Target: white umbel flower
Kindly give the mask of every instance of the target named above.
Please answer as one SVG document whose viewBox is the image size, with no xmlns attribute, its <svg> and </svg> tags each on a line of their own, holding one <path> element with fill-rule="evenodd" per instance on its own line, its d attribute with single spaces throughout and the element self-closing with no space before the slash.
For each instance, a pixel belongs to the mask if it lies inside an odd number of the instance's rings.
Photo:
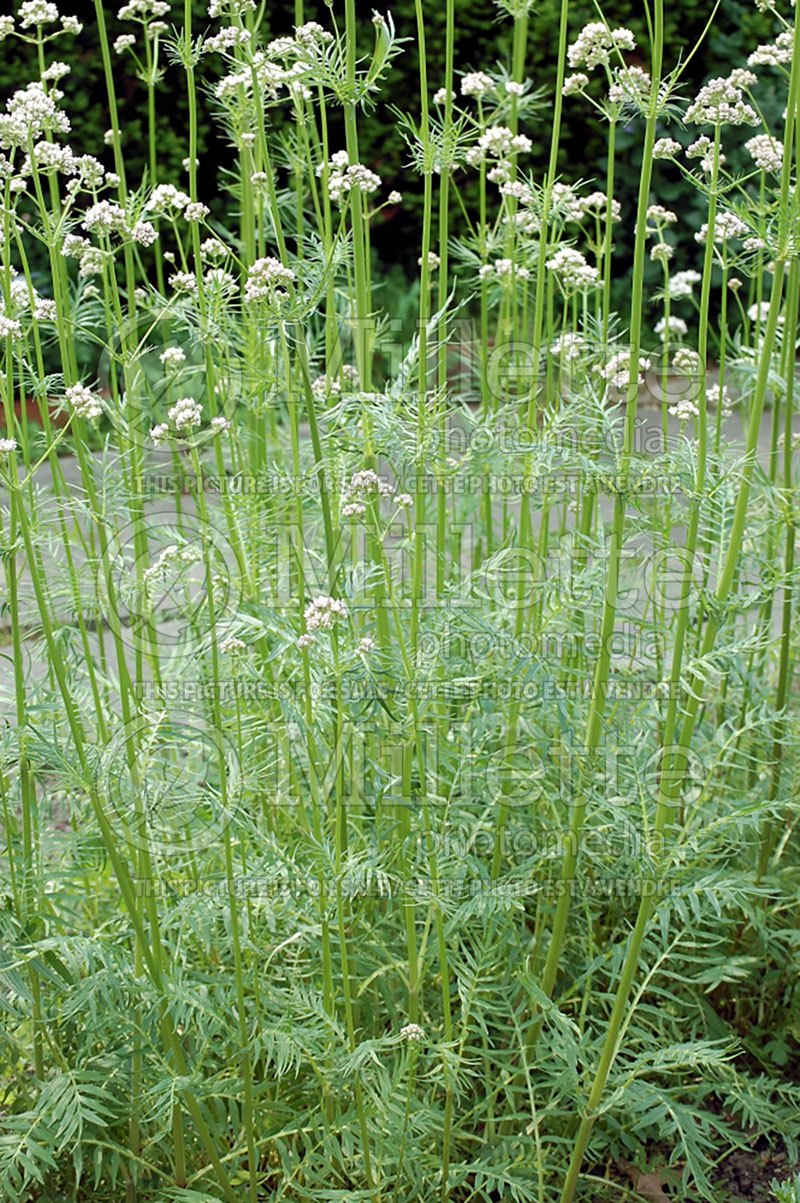
<svg viewBox="0 0 800 1203">
<path fill-rule="evenodd" d="M 419 1025 L 415 1023 L 410 1023 L 401 1028 L 400 1033 L 400 1037 L 410 1043 L 418 1042 L 424 1040 L 426 1035 L 424 1029 Z"/>
<path fill-rule="evenodd" d="M 86 386 L 80 383 L 76 383 L 66 389 L 66 396 L 75 416 L 88 420 L 96 420 L 102 413 L 102 407 L 99 397 Z"/>
<path fill-rule="evenodd" d="M 198 428 L 202 422 L 202 408 L 198 402 L 191 398 L 179 398 L 169 410 L 168 415 L 176 430 L 180 433 Z"/>
<path fill-rule="evenodd" d="M 306 627 L 309 632 L 319 629 L 332 629 L 335 623 L 348 618 L 348 610 L 346 605 L 342 600 L 319 594 L 306 608 L 304 614 Z"/>
<path fill-rule="evenodd" d="M 461 82 L 461 95 L 464 97 L 474 97 L 480 100 L 494 90 L 494 82 L 490 76 L 484 72 L 480 71 L 466 73 Z"/>
</svg>

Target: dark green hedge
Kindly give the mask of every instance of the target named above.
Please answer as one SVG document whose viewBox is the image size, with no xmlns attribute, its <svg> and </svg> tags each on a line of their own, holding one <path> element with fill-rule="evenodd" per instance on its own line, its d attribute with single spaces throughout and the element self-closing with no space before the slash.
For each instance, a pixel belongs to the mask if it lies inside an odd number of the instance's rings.
<svg viewBox="0 0 800 1203">
<path fill-rule="evenodd" d="M 381 102 L 361 119 L 362 158 L 381 174 L 387 186 L 403 191 L 405 203 L 375 230 L 374 246 L 385 267 L 393 263 L 413 275 L 418 254 L 420 192 L 417 180 L 405 167 L 407 153 L 387 103 L 415 112 L 418 87 L 418 52 L 414 0 L 394 0 L 390 7 L 400 36 L 408 39 L 403 53 L 393 64 Z M 73 69 L 64 86 L 73 127 L 72 146 L 90 153 L 102 153 L 102 134 L 109 124 L 93 6 L 83 0 L 71 8 L 84 22 L 84 31 L 69 54 L 65 43 L 55 53 L 70 60 Z M 709 75 L 726 73 L 732 65 L 741 65 L 754 45 L 773 36 L 773 19 L 740 0 L 723 0 L 702 50 L 692 59 L 681 93 L 689 98 Z M 510 62 L 511 23 L 491 0 L 456 0 L 456 71 Z M 578 98 L 565 101 L 564 134 L 558 163 L 566 178 L 604 178 L 605 132 L 590 106 Z M 187 102 L 180 69 L 169 68 L 159 89 L 159 154 L 165 179 L 185 180 L 180 161 L 187 155 Z M 146 153 L 145 87 L 135 78 L 130 57 L 115 60 L 121 123 L 125 133 L 126 159 L 133 181 L 141 175 Z M 527 73 L 537 87 L 553 88 L 560 0 L 540 0 L 530 18 Z M 680 4 L 666 6 L 666 66 L 687 55 L 701 33 L 713 8 L 709 0 L 681 0 Z M 659 163 L 654 184 L 658 201 L 676 207 L 690 228 L 684 235 L 686 246 L 674 266 L 688 266 L 692 232 L 702 221 L 699 199 L 684 186 L 674 169 Z M 618 194 L 629 206 L 618 231 L 633 230 L 630 210 L 638 177 L 640 129 L 620 129 L 618 137 Z M 445 36 L 444 3 L 424 0 L 430 91 L 442 85 Z M 6 94 L 36 75 L 31 54 L 14 40 L 6 42 L 0 69 L 0 86 Z M 225 139 L 213 120 L 213 104 L 203 92 L 199 132 L 204 163 L 225 166 L 231 159 Z M 607 15 L 612 24 L 628 25 L 646 47 L 646 26 L 641 6 L 628 0 L 617 0 Z M 530 162 L 533 170 L 543 169 L 549 152 L 549 118 L 545 109 L 541 121 L 526 128 L 534 143 Z M 283 1 L 267 5 L 271 33 L 286 32 L 294 22 L 296 4 Z M 202 171 L 204 198 L 223 219 L 231 200 L 218 190 L 213 170 Z M 570 7 L 570 35 L 598 16 L 591 0 L 573 0 Z M 778 119 L 784 101 L 768 85 L 760 91 L 768 120 Z M 626 261 L 625 234 L 619 234 L 618 306 L 624 311 Z M 330 24 L 330 15 L 323 3 L 306 3 L 303 17 Z M 116 4 L 105 9 L 111 38 L 134 27 L 116 20 Z M 372 39 L 370 20 L 374 4 L 358 4 L 366 38 Z M 196 31 L 207 27 L 206 3 L 194 3 Z M 734 134 L 726 148 L 731 165 L 737 164 L 736 148 L 748 134 Z M 182 20 L 182 5 L 175 5 L 175 22 Z M 209 71 L 217 70 L 218 58 L 209 62 Z M 454 209 L 453 224 L 457 229 L 458 209 Z"/>
</svg>

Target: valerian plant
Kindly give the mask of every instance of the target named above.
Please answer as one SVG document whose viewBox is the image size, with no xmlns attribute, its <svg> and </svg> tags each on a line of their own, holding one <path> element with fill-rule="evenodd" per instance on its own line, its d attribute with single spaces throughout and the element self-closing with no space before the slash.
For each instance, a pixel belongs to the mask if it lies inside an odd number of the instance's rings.
<svg viewBox="0 0 800 1203">
<path fill-rule="evenodd" d="M 25 0 L 0 30 L 35 47 L 39 73 L 6 98 L 0 120 L 3 632 L 2 816 L 0 1197 L 144 1200 L 552 1201 L 614 1196 L 632 1162 L 676 1175 L 687 1198 L 715 1199 L 714 1164 L 757 1131 L 797 1156 L 799 1090 L 780 1070 L 797 1049 L 795 799 L 797 794 L 795 365 L 798 318 L 798 38 L 793 16 L 770 4 L 776 38 L 687 98 L 681 82 L 691 56 L 664 45 L 663 0 L 646 5 L 648 45 L 603 15 L 577 31 L 562 0 L 554 95 L 526 77 L 526 48 L 538 16 L 529 2 L 499 5 L 512 24 L 508 63 L 456 62 L 454 0 L 447 0 L 444 62 L 426 56 L 426 0 L 415 4 L 421 102 L 415 115 L 391 109 L 385 72 L 404 47 L 390 13 L 328 8 L 268 41 L 254 0 L 212 0 L 202 29 L 167 0 L 131 0 L 116 13 L 127 31 L 110 40 L 103 4 L 95 3 L 110 126 L 93 148 L 70 145 L 70 64 L 82 26 L 48 0 Z M 394 313 L 371 240 L 404 201 L 360 151 L 360 119 L 382 107 L 423 183 L 417 284 Z M 558 148 L 576 102 L 592 105 L 609 127 L 604 178 L 558 175 Z M 127 55 L 147 92 L 147 174 L 130 179 L 114 64 Z M 165 179 L 156 130 L 162 79 L 189 98 L 183 180 Z M 199 90 L 212 96 L 234 170 L 198 160 Z M 677 172 L 695 188 L 706 219 L 691 239 L 661 193 Z M 642 168 L 635 197 L 618 195 L 618 129 L 639 138 Z M 611 282 L 627 239 L 634 256 L 629 324 L 611 309 Z M 762 120 L 764 87 L 786 92 L 782 129 Z M 537 137 L 549 144 L 549 170 L 538 178 L 526 163 Z M 219 222 L 204 201 L 213 172 L 229 203 Z M 743 139 L 753 169 L 731 173 L 725 151 Z M 696 266 L 673 270 L 679 242 L 690 243 Z"/>
</svg>

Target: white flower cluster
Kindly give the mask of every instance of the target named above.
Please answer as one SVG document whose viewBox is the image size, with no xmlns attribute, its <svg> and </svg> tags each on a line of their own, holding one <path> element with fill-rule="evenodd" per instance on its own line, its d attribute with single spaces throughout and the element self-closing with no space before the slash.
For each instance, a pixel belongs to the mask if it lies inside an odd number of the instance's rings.
<svg viewBox="0 0 800 1203">
<path fill-rule="evenodd" d="M 52 23 L 60 19 L 57 6 L 47 0 L 25 0 L 20 6 L 18 16 L 22 28 Z"/>
<path fill-rule="evenodd" d="M 168 412 L 168 416 L 178 432 L 182 433 L 198 428 L 202 422 L 202 406 L 192 398 L 185 397 L 178 399 Z"/>
<path fill-rule="evenodd" d="M 717 215 L 714 231 L 714 242 L 723 242 L 732 238 L 740 238 L 749 231 L 747 224 L 736 213 L 724 212 Z M 703 223 L 698 231 L 694 236 L 698 243 L 705 244 L 708 233 L 708 223 Z"/>
<path fill-rule="evenodd" d="M 584 256 L 574 248 L 562 247 L 545 263 L 545 267 L 554 273 L 562 287 L 583 290 L 597 286 L 599 282 L 599 274 L 598 269 L 588 264 Z"/>
<path fill-rule="evenodd" d="M 155 583 L 166 578 L 168 571 L 175 566 L 184 567 L 193 565 L 201 561 L 203 557 L 200 549 L 182 544 L 169 544 L 160 554 L 158 558 L 143 574 L 143 582 L 146 593 L 150 594 Z"/>
<path fill-rule="evenodd" d="M 515 135 L 510 128 L 503 126 L 491 126 L 480 136 L 477 146 L 483 156 L 496 158 L 500 159 L 513 152 L 525 152 L 530 151 L 532 145 L 531 141 L 527 136 L 519 134 Z"/>
<path fill-rule="evenodd" d="M 51 135 L 67 134 L 70 129 L 70 121 L 66 114 L 58 109 L 55 96 L 47 90 L 42 82 L 32 81 L 26 87 L 15 92 L 6 102 L 6 112 L 0 116 L 0 146 L 6 149 L 18 147 L 27 150 L 30 143 L 41 137 L 46 132 Z"/>
<path fill-rule="evenodd" d="M 578 198 L 577 206 L 582 216 L 594 216 L 606 220 L 608 216 L 608 199 L 606 193 L 598 190 L 583 198 Z M 621 217 L 621 205 L 619 201 L 612 197 L 610 219 L 612 223 L 619 221 Z"/>
<path fill-rule="evenodd" d="M 224 638 L 219 642 L 218 649 L 222 655 L 232 655 L 246 651 L 246 644 L 239 637 L 229 636 Z"/>
<path fill-rule="evenodd" d="M 425 1039 L 425 1034 L 424 1029 L 415 1023 L 411 1023 L 401 1028 L 400 1033 L 401 1038 L 409 1042 L 418 1042 Z"/>
<path fill-rule="evenodd" d="M 165 349 L 159 357 L 160 361 L 167 371 L 175 371 L 186 359 L 185 352 L 179 347 L 172 346 Z"/>
<path fill-rule="evenodd" d="M 599 368 L 600 375 L 606 380 L 609 385 L 617 389 L 627 389 L 631 383 L 630 368 L 631 355 L 629 351 L 621 351 L 613 356 L 606 364 Z M 637 383 L 640 387 L 645 382 L 642 373 L 648 370 L 651 366 L 649 358 L 639 357 L 639 374 L 637 378 Z"/>
<path fill-rule="evenodd" d="M 752 304 L 747 311 L 747 315 L 750 320 L 755 322 L 764 323 L 768 320 L 770 309 L 770 304 L 767 300 L 762 302 Z"/>
<path fill-rule="evenodd" d="M 697 351 L 686 347 L 677 349 L 673 357 L 673 369 L 682 375 L 694 377 L 698 375 L 700 370 L 701 364 L 700 357 Z"/>
<path fill-rule="evenodd" d="M 218 33 L 205 39 L 202 46 L 202 53 L 206 54 L 215 53 L 231 53 L 237 46 L 246 45 L 251 39 L 251 34 L 249 30 L 239 28 L 235 26 L 224 27 Z"/>
<path fill-rule="evenodd" d="M 129 0 L 129 2 L 122 6 L 117 14 L 119 20 L 136 20 L 143 23 L 147 23 L 169 14 L 171 5 L 164 0 Z"/>
<path fill-rule="evenodd" d="M 679 317 L 670 315 L 668 323 L 664 317 L 660 318 L 654 327 L 655 333 L 661 337 L 666 342 L 665 335 L 668 331 L 668 337 L 675 335 L 680 338 L 685 337 L 688 332 L 688 327 L 686 322 Z"/>
<path fill-rule="evenodd" d="M 612 31 L 604 22 L 591 22 L 582 29 L 575 42 L 571 44 L 568 50 L 568 61 L 572 69 L 585 65 L 589 71 L 602 64 L 607 64 L 612 51 L 633 51 L 636 45 L 633 33 L 628 28 L 618 28 Z"/>
<path fill-rule="evenodd" d="M 686 148 L 686 157 L 690 159 L 699 158 L 701 170 L 707 174 L 711 174 L 714 166 L 714 145 L 711 139 L 703 134 Z M 718 161 L 720 167 L 726 160 L 726 156 L 719 152 Z"/>
<path fill-rule="evenodd" d="M 669 294 L 672 299 L 680 299 L 692 296 L 694 284 L 698 283 L 701 279 L 700 273 L 692 269 L 677 272 L 670 278 L 669 285 Z"/>
<path fill-rule="evenodd" d="M 698 408 L 691 397 L 682 397 L 667 407 L 669 414 L 677 418 L 682 423 L 687 421 L 694 417 L 700 416 Z"/>
<path fill-rule="evenodd" d="M 102 406 L 99 397 L 86 386 L 80 383 L 76 383 L 66 389 L 66 396 L 75 416 L 88 420 L 96 420 L 102 413 Z"/>
<path fill-rule="evenodd" d="M 366 505 L 363 499 L 374 493 L 379 497 L 390 497 L 395 491 L 395 486 L 388 482 L 383 481 L 372 469 L 365 469 L 352 474 L 348 487 L 343 496 L 342 516 L 346 518 L 364 517 L 366 510 Z"/>
<path fill-rule="evenodd" d="M 193 273 L 184 271 L 178 271 L 169 276 L 169 285 L 177 292 L 183 292 L 192 293 L 197 292 L 198 288 L 197 279 Z"/>
<path fill-rule="evenodd" d="M 694 101 L 686 111 L 685 120 L 689 124 L 732 125 L 759 125 L 759 119 L 754 109 L 744 101 L 742 88 L 757 78 L 750 73 L 743 71 L 734 71 L 728 78 L 720 77 L 713 78 L 701 88 Z"/>
<path fill-rule="evenodd" d="M 362 638 L 356 648 L 357 654 L 362 655 L 366 655 L 372 652 L 375 648 L 375 641 L 370 637 L 367 636 Z"/>
<path fill-rule="evenodd" d="M 486 280 L 494 277 L 508 281 L 515 279 L 524 280 L 530 278 L 530 270 L 522 266 L 517 266 L 511 258 L 500 258 L 492 264 L 486 264 L 481 267 L 478 274 L 481 280 Z"/>
<path fill-rule="evenodd" d="M 215 260 L 224 258 L 227 254 L 227 249 L 219 239 L 215 238 L 208 238 L 203 241 L 200 246 L 201 256 L 206 259 Z"/>
<path fill-rule="evenodd" d="M 716 407 L 721 407 L 722 413 L 721 415 L 724 419 L 730 417 L 732 413 L 732 403 L 727 386 L 722 386 L 721 390 L 719 384 L 709 385 L 706 391 L 707 402 Z"/>
<path fill-rule="evenodd" d="M 256 0 L 209 0 L 207 11 L 209 17 L 213 19 L 218 17 L 224 14 L 226 10 L 234 15 L 244 17 L 248 11 L 256 11 Z"/>
<path fill-rule="evenodd" d="M 663 206 L 659 204 L 649 206 L 646 212 L 646 222 L 654 225 L 647 224 L 645 230 L 645 237 L 649 238 L 657 234 L 661 234 L 666 227 L 674 224 L 678 222 L 677 214 Z"/>
<path fill-rule="evenodd" d="M 104 255 L 100 248 L 96 247 L 85 238 L 72 234 L 65 236 L 62 248 L 62 252 L 65 257 L 77 259 L 79 263 L 79 275 L 83 278 L 102 273 Z"/>
<path fill-rule="evenodd" d="M 364 194 L 376 191 L 381 185 L 380 177 L 361 163 L 350 164 L 347 152 L 343 150 L 335 153 L 327 164 L 320 164 L 316 170 L 317 177 L 321 178 L 327 169 L 328 190 L 332 201 L 338 203 L 348 196 L 352 188 L 357 188 Z"/>
<path fill-rule="evenodd" d="M 441 262 L 440 258 L 436 252 L 429 251 L 427 257 L 427 265 L 430 271 L 434 271 L 439 267 Z M 423 260 L 420 256 L 417 261 L 419 267 L 423 267 Z"/>
<path fill-rule="evenodd" d="M 170 184 L 160 184 L 155 187 L 145 205 L 145 209 L 157 216 L 165 216 L 173 218 L 184 213 L 188 206 L 192 203 L 189 195 Z"/>
<path fill-rule="evenodd" d="M 296 277 L 293 270 L 286 267 L 276 257 L 267 257 L 256 260 L 249 270 L 248 278 L 245 285 L 244 301 L 267 299 L 277 302 L 285 300 L 288 295 L 281 286 L 293 283 Z"/>
<path fill-rule="evenodd" d="M 11 453 L 17 449 L 17 443 L 15 439 L 11 438 L 0 438 L 0 453 L 5 453 L 3 454 Z"/>
<path fill-rule="evenodd" d="M 462 79 L 460 89 L 462 97 L 474 97 L 480 100 L 494 90 L 494 81 L 487 73 L 480 71 L 466 73 Z"/>
<path fill-rule="evenodd" d="M 266 52 L 259 50 L 252 55 L 252 62 L 242 69 L 225 76 L 216 86 L 215 93 L 219 100 L 235 103 L 238 96 L 252 94 L 254 82 L 265 100 L 272 102 L 278 101 L 284 89 L 290 90 L 297 85 L 302 85 L 302 81 L 312 68 L 308 62 L 296 61 L 288 68 L 281 66 L 267 57 L 276 43 L 271 43 Z M 292 38 L 277 40 L 287 42 L 295 54 L 302 53 L 302 47 Z M 243 134 L 242 140 L 249 139 L 249 135 Z"/>
<path fill-rule="evenodd" d="M 20 336 L 22 328 L 18 316 L 29 311 L 37 322 L 55 321 L 57 312 L 55 300 L 41 297 L 22 275 L 16 274 L 11 276 L 8 287 L 8 304 L 0 295 L 0 332 L 4 336 Z"/>
<path fill-rule="evenodd" d="M 668 137 L 664 137 L 657 140 L 654 145 L 652 154 L 654 159 L 669 159 L 680 153 L 682 148 L 680 143 L 673 139 Z"/>
<path fill-rule="evenodd" d="M 781 169 L 783 160 L 783 146 L 782 142 L 767 134 L 759 134 L 745 142 L 745 148 L 753 159 L 757 167 L 764 171 L 779 173 Z"/>
<path fill-rule="evenodd" d="M 567 362 L 575 361 L 581 356 L 585 343 L 582 336 L 576 333 L 567 332 L 562 334 L 550 345 L 550 353 Z"/>
<path fill-rule="evenodd" d="M 348 618 L 348 610 L 346 605 L 342 600 L 333 598 L 329 596 L 319 595 L 305 608 L 304 617 L 308 632 L 320 629 L 332 629 L 335 623 Z"/>
<path fill-rule="evenodd" d="M 787 29 L 778 34 L 774 44 L 760 45 L 748 58 L 748 66 L 780 66 L 791 63 L 794 37 L 794 29 Z"/>
<path fill-rule="evenodd" d="M 118 204 L 104 200 L 98 202 L 87 209 L 81 224 L 83 229 L 90 233 L 94 232 L 109 233 L 114 232 L 123 233 L 127 230 L 126 215 L 124 209 Z"/>
<path fill-rule="evenodd" d="M 637 66 L 625 66 L 612 69 L 614 80 L 609 89 L 608 97 L 610 102 L 619 105 L 628 104 L 637 105 L 649 98 L 652 86 L 651 78 L 648 72 Z"/>
<path fill-rule="evenodd" d="M 567 97 L 579 94 L 583 92 L 590 82 L 588 76 L 582 72 L 578 72 L 566 77 L 562 89 L 562 96 Z"/>
</svg>

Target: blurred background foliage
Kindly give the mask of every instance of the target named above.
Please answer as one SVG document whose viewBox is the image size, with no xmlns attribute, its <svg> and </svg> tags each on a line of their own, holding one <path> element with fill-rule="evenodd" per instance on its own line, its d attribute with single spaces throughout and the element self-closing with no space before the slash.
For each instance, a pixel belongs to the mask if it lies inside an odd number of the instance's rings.
<svg viewBox="0 0 800 1203">
<path fill-rule="evenodd" d="M 387 207 L 375 220 L 373 246 L 388 308 L 398 317 L 413 298 L 421 224 L 421 181 L 407 167 L 408 154 L 391 107 L 418 113 L 419 60 L 414 0 L 389 0 L 399 38 L 406 39 L 401 56 L 394 60 L 378 104 L 360 115 L 361 159 L 382 176 L 386 191 L 395 187 L 403 193 L 403 205 Z M 113 166 L 102 139 L 109 121 L 93 3 L 81 0 L 64 1 L 85 26 L 69 51 L 66 42 L 56 44 L 55 57 L 68 57 L 73 71 L 62 84 L 72 125 L 71 145 L 80 153 L 94 153 Z M 722 0 L 700 49 L 690 61 L 679 94 L 689 99 L 706 79 L 743 64 L 757 44 L 775 37 L 776 19 L 739 0 Z M 456 72 L 510 65 L 512 20 L 493 0 L 456 0 Z M 227 227 L 236 202 L 220 187 L 220 170 L 232 165 L 232 151 L 223 129 L 216 120 L 212 89 L 222 67 L 217 55 L 202 60 L 199 129 L 201 199 L 211 206 L 214 220 Z M 579 180 L 604 188 L 606 129 L 589 103 L 579 97 L 566 100 L 558 167 L 566 183 Z M 625 321 L 635 201 L 639 175 L 641 132 L 634 124 L 617 130 L 616 194 L 623 205 L 622 221 L 615 227 L 617 252 L 614 306 Z M 182 71 L 162 57 L 166 69 L 158 88 L 159 180 L 187 184 L 182 162 L 188 151 L 187 101 Z M 130 181 L 142 179 L 146 164 L 146 89 L 126 54 L 113 62 Z M 652 199 L 678 211 L 681 222 L 674 271 L 695 265 L 697 246 L 692 237 L 702 221 L 703 200 L 669 163 L 657 162 Z M 535 86 L 553 95 L 560 0 L 539 0 L 530 16 L 526 74 Z M 712 0 L 684 0 L 665 9 L 666 69 L 691 52 L 714 12 Z M 278 36 L 300 20 L 316 19 L 330 28 L 332 15 L 342 17 L 336 4 L 268 0 L 264 22 L 266 36 Z M 445 55 L 445 4 L 424 0 L 430 93 L 442 86 Z M 0 85 L 4 96 L 37 75 L 34 49 L 9 38 L 0 65 Z M 546 103 L 523 128 L 534 142 L 526 163 L 536 177 L 544 172 L 549 152 L 550 106 Z M 631 27 L 647 59 L 646 21 L 640 0 L 616 0 L 606 16 L 611 24 Z M 768 71 L 764 73 L 757 93 L 770 128 L 779 128 L 783 103 Z M 734 171 L 750 164 L 741 147 L 753 131 L 732 129 L 724 136 L 728 167 Z M 570 40 L 598 14 L 593 0 L 570 0 Z M 139 28 L 116 19 L 117 3 L 105 9 L 110 37 Z M 206 0 L 193 0 L 195 36 L 210 27 Z M 375 4 L 358 2 L 367 48 L 372 46 L 371 18 Z M 688 144 L 697 135 L 673 125 L 660 130 Z M 468 204 L 475 174 L 461 171 L 457 177 Z M 661 284 L 661 266 L 648 262 L 649 281 L 655 289 Z M 454 203 L 450 229 L 459 232 L 460 210 Z M 183 4 L 174 4 L 174 24 L 182 25 Z M 281 123 L 282 109 L 270 109 L 271 120 Z M 332 146 L 338 147 L 334 120 Z"/>
</svg>

